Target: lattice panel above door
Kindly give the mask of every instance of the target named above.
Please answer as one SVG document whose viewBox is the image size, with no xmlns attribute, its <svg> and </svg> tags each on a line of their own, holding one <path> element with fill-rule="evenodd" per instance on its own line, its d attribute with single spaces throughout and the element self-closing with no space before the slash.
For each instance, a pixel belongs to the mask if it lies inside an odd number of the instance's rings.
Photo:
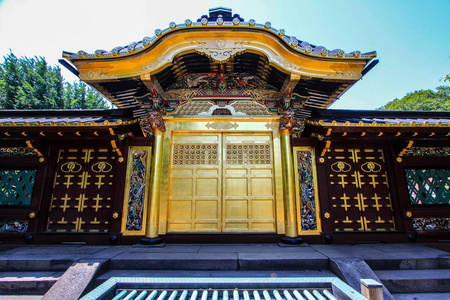
<svg viewBox="0 0 450 300">
<path fill-rule="evenodd" d="M 332 207 L 331 208 L 335 231 L 382 231 L 395 229 L 393 213 L 383 150 L 379 149 L 330 149 L 327 153 L 329 164 L 330 194 Z"/>
<path fill-rule="evenodd" d="M 111 205 L 114 193 L 115 153 L 113 149 L 103 148 L 95 149 L 61 149 L 59 153 L 48 223 L 48 231 L 67 232 L 107 232 L 109 228 L 109 219 L 111 215 Z"/>
</svg>

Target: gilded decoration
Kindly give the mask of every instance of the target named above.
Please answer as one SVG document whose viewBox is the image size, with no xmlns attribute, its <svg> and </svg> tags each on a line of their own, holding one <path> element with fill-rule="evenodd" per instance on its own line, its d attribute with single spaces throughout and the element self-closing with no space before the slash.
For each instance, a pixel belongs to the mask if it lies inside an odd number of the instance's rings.
<svg viewBox="0 0 450 300">
<path fill-rule="evenodd" d="M 210 109 L 214 104 L 208 101 L 190 101 L 186 103 L 177 107 L 176 111 L 172 114 L 177 115 L 186 115 L 184 116 L 198 115 L 201 113 L 207 113 L 211 110 Z"/>
<path fill-rule="evenodd" d="M 148 169 L 147 162 L 148 152 L 144 150 L 140 150 L 133 152 L 132 157 L 130 181 L 130 184 L 128 196 L 128 208 L 126 224 L 126 231 L 139 231 L 143 229 L 144 206 L 147 187 L 146 174 L 149 170 Z"/>
<path fill-rule="evenodd" d="M 303 131 L 303 130 L 305 126 L 305 122 L 297 119 L 294 116 L 295 112 L 291 110 L 289 110 L 284 112 L 280 120 L 280 124 L 279 129 L 282 130 L 286 130 L 290 132 L 295 131 Z"/>
<path fill-rule="evenodd" d="M 15 123 L 11 122 L 7 123 L 0 123 L 0 127 L 4 127 L 8 126 L 15 127 L 57 127 L 55 126 L 62 127 L 68 127 L 89 126 L 96 127 L 113 126 L 128 125 L 133 124 L 137 122 L 137 120 L 124 121 L 120 119 L 116 121 L 109 121 L 97 122 L 88 120 L 88 121 L 60 122 L 49 121 L 43 122 L 44 121 L 30 122 L 23 122 Z M 39 133 L 41 136 L 45 136 L 45 133 L 43 131 Z M 4 135 L 8 135 L 7 131 Z M 26 137 L 26 132 L 25 134 Z"/>
<path fill-rule="evenodd" d="M 0 157 L 11 157 L 30 156 L 38 156 L 36 152 L 32 149 L 27 147 L 10 147 L 8 148 L 0 148 Z"/>
<path fill-rule="evenodd" d="M 168 87 L 166 91 L 162 93 L 163 98 L 173 102 L 175 100 L 180 101 L 192 99 L 195 97 L 218 97 L 222 96 L 233 97 L 249 97 L 256 100 L 278 100 L 280 97 L 280 93 L 277 89 L 258 77 L 247 73 L 226 73 L 213 72 L 209 73 L 194 73 L 185 75 L 179 78 L 175 83 Z"/>
<path fill-rule="evenodd" d="M 217 105 L 213 101 L 199 100 L 191 100 L 177 107 L 175 111 L 168 114 L 178 116 L 206 116 L 221 115 L 244 116 L 262 116 L 275 115 L 268 110 L 266 106 L 255 101 L 247 100 L 225 101 L 222 104 L 219 100 Z"/>
<path fill-rule="evenodd" d="M 271 154 L 271 150 L 269 145 L 267 144 L 242 143 L 237 145 L 235 144 L 230 144 L 226 145 L 226 163 L 229 165 L 270 165 L 272 161 Z"/>
<path fill-rule="evenodd" d="M 370 173 L 376 173 L 381 171 L 381 165 L 377 163 L 370 161 L 369 162 L 365 162 L 365 163 L 361 165 L 361 169 L 363 172 Z"/>
<path fill-rule="evenodd" d="M 70 161 L 71 162 L 67 162 L 63 164 L 62 164 L 60 168 L 62 172 L 67 173 L 75 173 L 79 172 L 82 168 L 82 165 L 76 162 Z"/>
<path fill-rule="evenodd" d="M 450 169 L 405 169 L 405 172 L 410 200 L 410 205 L 450 205 Z"/>
<path fill-rule="evenodd" d="M 414 122 L 408 123 L 402 122 L 398 122 L 398 119 L 392 119 L 388 121 L 378 122 L 374 121 L 370 123 L 362 121 L 356 122 L 352 122 L 348 121 L 344 122 L 335 122 L 337 121 L 328 122 L 322 121 L 324 120 L 314 121 L 308 120 L 307 123 L 313 125 L 319 125 L 325 127 L 343 127 L 343 126 L 347 127 L 351 126 L 358 127 L 449 127 L 450 124 L 439 121 L 434 120 L 434 122 L 428 122 L 420 123 Z M 397 132 L 396 136 L 399 136 L 403 133 Z M 448 148 L 447 146 L 442 148 Z M 436 149 L 440 147 L 436 147 Z"/>
<path fill-rule="evenodd" d="M 450 156 L 450 147 L 412 147 L 408 149 L 407 149 L 404 155 L 402 156 L 409 157 L 407 156 L 432 157 L 446 157 Z"/>
<path fill-rule="evenodd" d="M 201 144 L 173 144 L 173 158 L 172 165 L 218 165 L 218 157 L 217 153 L 218 149 L 218 144 L 210 144 L 203 143 Z"/>
<path fill-rule="evenodd" d="M 231 58 L 238 54 L 245 52 L 246 48 L 242 45 L 242 41 L 237 41 L 221 39 L 214 40 L 207 40 L 197 41 L 199 44 L 196 49 L 196 51 L 202 54 L 219 63 L 223 63 L 227 61 Z"/>
<path fill-rule="evenodd" d="M 204 126 L 209 129 L 220 130 L 224 130 L 237 129 L 239 126 L 240 125 L 235 122 L 209 122 Z"/>
<path fill-rule="evenodd" d="M 230 105 L 235 109 L 235 110 L 237 114 L 241 113 L 246 115 L 249 116 L 256 116 L 273 115 L 273 113 L 269 112 L 266 106 L 263 105 L 253 101 L 235 101 L 235 102 Z"/>
<path fill-rule="evenodd" d="M 111 164 L 107 162 L 101 161 L 102 162 L 98 162 L 93 165 L 92 166 L 91 168 L 93 172 L 98 173 L 107 173 L 111 171 L 112 170 L 112 166 Z"/>
<path fill-rule="evenodd" d="M 450 218 L 428 217 L 424 218 L 414 218 L 412 219 L 413 223 L 413 228 L 417 231 L 426 231 L 430 232 L 439 231 L 445 231 L 450 232 Z"/>
<path fill-rule="evenodd" d="M 301 227 L 301 231 L 318 231 L 318 220 L 316 192 L 313 166 L 314 164 L 311 150 L 297 150 L 296 153 L 297 164 L 298 180 L 298 189 L 300 209 Z"/>
<path fill-rule="evenodd" d="M 160 113 L 155 111 L 152 111 L 148 114 L 151 115 L 147 118 L 145 118 L 141 121 L 141 125 L 143 128 L 147 133 L 151 132 L 160 131 L 165 132 L 166 130 L 164 121 Z"/>
<path fill-rule="evenodd" d="M 342 161 L 337 161 L 339 162 L 336 162 L 331 165 L 331 169 L 335 172 L 347 172 L 351 171 L 352 168 L 350 164 L 347 163 Z"/>
</svg>

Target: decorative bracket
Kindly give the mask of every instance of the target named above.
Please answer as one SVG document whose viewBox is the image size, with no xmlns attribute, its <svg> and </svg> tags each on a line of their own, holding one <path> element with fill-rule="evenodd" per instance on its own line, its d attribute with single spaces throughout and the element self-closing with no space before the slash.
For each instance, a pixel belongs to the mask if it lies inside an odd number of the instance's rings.
<svg viewBox="0 0 450 300">
<path fill-rule="evenodd" d="M 118 148 L 115 140 L 111 140 L 110 143 L 111 141 L 111 145 L 112 147 L 116 152 L 119 156 L 120 157 L 124 156 L 122 154 L 122 153 L 119 148 Z"/>
<path fill-rule="evenodd" d="M 163 89 L 155 77 L 148 74 L 144 74 L 140 76 L 141 81 L 146 85 L 150 92 L 150 93 L 145 95 L 141 97 L 135 97 L 135 99 L 142 103 L 145 108 L 150 108 L 157 111 L 161 111 L 163 108 L 164 101 L 161 96 L 164 91 Z M 148 101 L 151 98 L 151 104 L 152 102 L 151 108 Z"/>
<path fill-rule="evenodd" d="M 36 148 L 33 146 L 30 140 L 27 140 L 26 143 L 28 147 L 29 148 L 33 150 L 39 157 L 43 157 L 42 153 Z"/>
<path fill-rule="evenodd" d="M 330 148 L 331 144 L 331 140 L 327 140 L 324 148 L 323 148 L 321 153 L 320 156 L 322 158 L 324 157 L 328 149 Z"/>
<path fill-rule="evenodd" d="M 293 131 L 300 132 L 304 130 L 305 126 L 305 121 L 303 120 L 299 120 L 294 117 L 294 111 L 290 110 L 284 112 L 280 120 L 280 125 L 279 127 L 280 131 L 289 131 L 290 134 Z"/>
<path fill-rule="evenodd" d="M 409 140 L 407 145 L 400 151 L 397 157 L 397 162 L 402 162 L 402 156 L 413 146 L 414 142 L 413 140 Z"/>
<path fill-rule="evenodd" d="M 162 118 L 160 113 L 156 111 L 152 111 L 148 113 L 151 115 L 147 118 L 141 120 L 141 126 L 143 130 L 147 135 L 147 136 L 152 134 L 152 133 L 157 131 L 164 132 L 166 131 L 165 124 L 163 118 Z"/>
<path fill-rule="evenodd" d="M 280 88 L 280 92 L 282 96 L 281 100 L 282 108 L 285 112 L 286 111 L 291 107 L 291 98 L 295 87 L 300 79 L 301 76 L 296 74 L 290 74 L 286 79 L 281 89 Z"/>
</svg>

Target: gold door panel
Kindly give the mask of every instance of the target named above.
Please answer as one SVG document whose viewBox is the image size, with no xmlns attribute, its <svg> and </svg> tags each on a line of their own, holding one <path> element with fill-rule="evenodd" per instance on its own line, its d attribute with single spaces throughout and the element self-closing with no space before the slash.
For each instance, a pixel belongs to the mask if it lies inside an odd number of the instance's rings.
<svg viewBox="0 0 450 300">
<path fill-rule="evenodd" d="M 204 231 L 211 232 L 215 232 L 220 231 L 220 225 L 221 207 L 220 203 L 221 185 L 221 169 L 219 153 L 221 145 L 221 135 L 204 135 L 200 136 L 188 135 L 175 135 L 172 143 L 171 166 L 169 192 L 169 199 L 168 232 L 200 232 Z"/>
<path fill-rule="evenodd" d="M 275 232 L 275 206 L 272 145 L 272 136 L 268 134 L 220 134 L 197 135 L 174 134 L 172 142 L 171 164 L 169 190 L 168 232 Z"/>
<path fill-rule="evenodd" d="M 275 221 L 275 206 L 273 166 L 272 159 L 272 139 L 271 135 L 265 134 L 242 135 L 234 134 L 224 134 L 223 139 L 224 149 L 223 153 L 224 163 L 223 212 L 224 210 L 223 223 L 223 232 L 273 232 L 276 230 Z"/>
</svg>

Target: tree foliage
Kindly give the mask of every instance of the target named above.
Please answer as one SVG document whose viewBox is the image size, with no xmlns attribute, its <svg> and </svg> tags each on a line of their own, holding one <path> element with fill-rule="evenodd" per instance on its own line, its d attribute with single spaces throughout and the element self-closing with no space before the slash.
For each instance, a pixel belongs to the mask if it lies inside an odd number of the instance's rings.
<svg viewBox="0 0 450 300">
<path fill-rule="evenodd" d="M 0 64 L 0 109 L 98 109 L 109 108 L 103 97 L 93 89 L 80 81 L 73 83 L 65 82 L 61 74 L 60 68 L 56 66 L 49 66 L 43 57 L 38 57 L 30 58 L 24 57 L 18 58 L 11 52 L 4 58 L 4 62 Z"/>
<path fill-rule="evenodd" d="M 379 108 L 379 110 L 406 110 L 429 111 L 450 111 L 450 86 L 437 86 L 436 91 L 430 90 L 421 90 L 409 93 L 400 99 L 397 98 L 389 102 L 385 105 Z"/>
</svg>

